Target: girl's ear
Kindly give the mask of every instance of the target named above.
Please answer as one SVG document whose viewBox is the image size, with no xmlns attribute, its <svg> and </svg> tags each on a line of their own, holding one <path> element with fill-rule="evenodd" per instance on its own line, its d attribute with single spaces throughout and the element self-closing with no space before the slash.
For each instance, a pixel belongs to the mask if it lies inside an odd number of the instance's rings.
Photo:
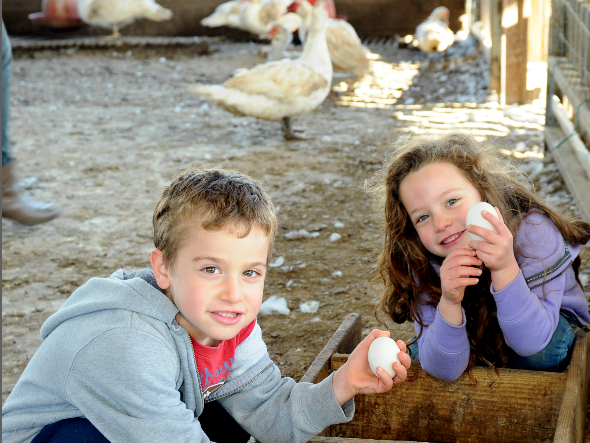
<svg viewBox="0 0 590 443">
<path fill-rule="evenodd" d="M 157 248 L 152 250 L 150 258 L 151 263 L 154 275 L 155 278 L 159 287 L 164 290 L 168 289 L 170 286 L 169 272 L 164 262 L 163 257 L 163 252 Z"/>
</svg>

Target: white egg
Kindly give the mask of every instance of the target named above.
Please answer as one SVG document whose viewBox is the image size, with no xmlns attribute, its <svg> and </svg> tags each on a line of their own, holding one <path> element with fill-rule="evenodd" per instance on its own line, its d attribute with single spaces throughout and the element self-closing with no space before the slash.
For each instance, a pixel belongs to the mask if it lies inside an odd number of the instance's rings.
<svg viewBox="0 0 590 443">
<path fill-rule="evenodd" d="M 374 340 L 370 346 L 368 353 L 368 357 L 369 365 L 373 373 L 377 376 L 377 367 L 381 367 L 393 378 L 396 374 L 392 367 L 393 362 L 399 362 L 398 354 L 400 350 L 398 346 L 394 340 L 388 337 L 379 337 Z"/>
<path fill-rule="evenodd" d="M 473 205 L 469 210 L 466 217 L 466 226 L 473 225 L 479 226 L 494 232 L 497 232 L 491 223 L 482 217 L 481 213 L 484 209 L 487 211 L 497 218 L 498 218 L 496 211 L 492 205 L 486 202 L 478 202 Z M 471 238 L 474 240 L 486 241 L 485 239 L 473 233 L 468 232 Z"/>
</svg>

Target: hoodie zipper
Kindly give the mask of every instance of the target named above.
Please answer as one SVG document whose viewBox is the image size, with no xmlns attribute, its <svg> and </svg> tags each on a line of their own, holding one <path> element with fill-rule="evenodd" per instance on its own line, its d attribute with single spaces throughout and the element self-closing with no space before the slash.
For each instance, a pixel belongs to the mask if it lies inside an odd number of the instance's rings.
<svg viewBox="0 0 590 443">
<path fill-rule="evenodd" d="M 201 400 L 201 413 L 203 412 L 205 403 L 202 391 L 202 388 L 200 380 L 201 380 L 199 373 L 196 356 L 195 351 L 189 336 L 189 340 L 193 354 L 194 362 L 196 370 L 197 376 L 198 388 Z"/>
<path fill-rule="evenodd" d="M 231 395 L 236 392 L 248 385 L 254 381 L 264 372 L 275 363 L 271 363 L 261 370 L 258 374 L 242 385 L 236 388 L 229 392 L 219 396 L 214 399 L 209 400 L 211 401 L 217 401 L 230 395 Z"/>
</svg>

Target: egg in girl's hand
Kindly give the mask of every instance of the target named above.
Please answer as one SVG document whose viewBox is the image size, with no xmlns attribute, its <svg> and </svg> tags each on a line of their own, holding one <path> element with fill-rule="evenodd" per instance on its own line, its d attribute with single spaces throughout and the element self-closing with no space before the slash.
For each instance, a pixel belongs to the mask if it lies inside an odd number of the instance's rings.
<svg viewBox="0 0 590 443">
<path fill-rule="evenodd" d="M 473 225 L 479 226 L 489 230 L 493 232 L 497 232 L 491 223 L 482 217 L 481 212 L 485 210 L 492 214 L 494 217 L 498 218 L 496 211 L 492 205 L 486 202 L 478 202 L 473 205 L 469 210 L 466 217 L 466 226 Z M 471 232 L 468 232 L 470 236 L 473 240 L 486 241 L 485 239 Z"/>
<path fill-rule="evenodd" d="M 377 376 L 377 367 L 381 367 L 393 378 L 396 374 L 392 367 L 392 363 L 396 362 L 400 363 L 398 356 L 400 349 L 394 340 L 388 337 L 378 337 L 371 343 L 368 353 L 368 359 L 369 365 L 373 373 Z"/>
</svg>

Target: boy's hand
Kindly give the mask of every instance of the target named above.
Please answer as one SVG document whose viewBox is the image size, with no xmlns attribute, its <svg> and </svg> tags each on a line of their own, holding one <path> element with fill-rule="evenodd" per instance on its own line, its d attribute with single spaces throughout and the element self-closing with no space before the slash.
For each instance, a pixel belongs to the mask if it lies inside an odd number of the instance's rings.
<svg viewBox="0 0 590 443">
<path fill-rule="evenodd" d="M 497 219 L 487 211 L 482 211 L 482 216 L 492 224 L 497 233 L 487 229 L 474 225 L 468 226 L 468 231 L 480 236 L 487 241 L 482 241 L 472 240 L 469 244 L 475 251 L 477 255 L 491 272 L 492 282 L 495 290 L 498 291 L 502 289 L 515 278 L 519 274 L 520 270 L 515 258 L 513 246 L 513 238 L 512 234 L 505 224 L 498 208 L 494 208 L 499 218 Z"/>
<path fill-rule="evenodd" d="M 406 346 L 403 341 L 399 340 L 397 342 L 401 352 L 397 355 L 401 363 L 394 362 L 392 367 L 396 374 L 393 380 L 385 370 L 379 367 L 377 371 L 380 377 L 376 377 L 371 370 L 368 361 L 368 351 L 371 344 L 376 338 L 383 336 L 390 337 L 389 331 L 381 331 L 375 328 L 355 349 L 350 355 L 347 361 L 342 367 L 338 369 L 333 378 L 333 387 L 335 395 L 340 405 L 342 405 L 356 394 L 363 394 L 384 393 L 391 389 L 395 383 L 399 383 L 405 380 L 411 363 L 411 358 L 406 352 Z"/>
</svg>

